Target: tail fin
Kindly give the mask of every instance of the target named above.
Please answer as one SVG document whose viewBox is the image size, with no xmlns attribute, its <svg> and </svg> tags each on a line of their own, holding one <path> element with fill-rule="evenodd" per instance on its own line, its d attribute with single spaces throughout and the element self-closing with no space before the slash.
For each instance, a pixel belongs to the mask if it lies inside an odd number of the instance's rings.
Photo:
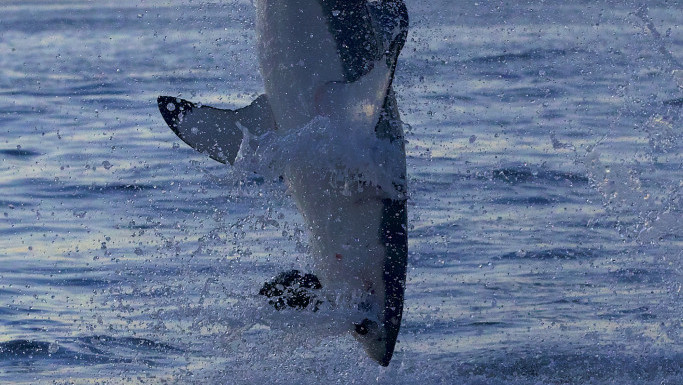
<svg viewBox="0 0 683 385">
<path fill-rule="evenodd" d="M 159 109 L 165 121 L 178 137 L 197 151 L 205 153 L 218 162 L 233 164 L 242 144 L 245 129 L 252 135 L 258 136 L 268 131 L 276 129 L 275 121 L 269 104 L 266 95 L 261 95 L 249 105 L 238 110 L 220 109 L 207 106 L 199 106 L 189 101 L 169 96 L 159 96 L 157 101 Z"/>
</svg>

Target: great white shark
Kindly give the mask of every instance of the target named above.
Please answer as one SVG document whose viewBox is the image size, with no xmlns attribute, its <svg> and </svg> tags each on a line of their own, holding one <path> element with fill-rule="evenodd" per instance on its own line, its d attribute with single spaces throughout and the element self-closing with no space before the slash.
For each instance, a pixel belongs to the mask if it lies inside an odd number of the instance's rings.
<svg viewBox="0 0 683 385">
<path fill-rule="evenodd" d="M 315 284 L 306 287 L 325 287 L 354 299 L 362 316 L 349 327 L 355 338 L 361 342 L 369 356 L 383 366 L 387 366 L 392 357 L 402 318 L 407 262 L 407 192 L 404 135 L 392 85 L 398 57 L 406 39 L 408 28 L 407 10 L 402 0 L 255 0 L 257 51 L 265 92 L 246 107 L 235 110 L 219 109 L 168 96 L 158 97 L 159 110 L 169 127 L 188 145 L 222 163 L 234 164 L 239 154 L 258 151 L 258 138 L 265 136 L 283 136 L 308 132 L 302 129 L 322 120 L 331 140 L 340 141 L 348 133 L 373 143 L 365 151 L 344 153 L 331 159 L 316 159 L 301 153 L 293 154 L 283 172 L 283 178 L 310 232 Z M 302 285 L 306 281 L 295 272 L 294 280 L 291 275 L 281 283 Z M 375 163 L 360 168 L 353 166 L 369 159 Z"/>
</svg>

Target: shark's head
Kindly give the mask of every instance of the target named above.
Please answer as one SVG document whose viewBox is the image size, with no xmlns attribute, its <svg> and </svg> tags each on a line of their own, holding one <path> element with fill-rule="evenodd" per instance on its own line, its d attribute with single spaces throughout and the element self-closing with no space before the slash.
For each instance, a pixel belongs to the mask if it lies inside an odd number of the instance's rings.
<svg viewBox="0 0 683 385">
<path fill-rule="evenodd" d="M 399 328 L 399 324 L 388 323 L 384 321 L 382 326 L 376 322 L 366 318 L 359 323 L 355 323 L 353 334 L 356 339 L 361 343 L 369 357 L 383 366 L 388 366 L 393 354 L 394 348 L 398 334 Z"/>
</svg>

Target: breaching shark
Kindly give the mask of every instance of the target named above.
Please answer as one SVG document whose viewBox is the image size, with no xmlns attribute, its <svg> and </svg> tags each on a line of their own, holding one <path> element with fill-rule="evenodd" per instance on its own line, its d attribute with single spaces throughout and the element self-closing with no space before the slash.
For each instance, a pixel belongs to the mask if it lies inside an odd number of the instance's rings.
<svg viewBox="0 0 683 385">
<path fill-rule="evenodd" d="M 392 83 L 399 54 L 405 42 L 408 29 L 408 11 L 402 0 L 255 0 L 258 62 L 266 91 L 247 106 L 236 110 L 219 109 L 168 96 L 158 97 L 158 105 L 164 119 L 177 136 L 193 148 L 222 163 L 234 164 L 240 154 L 259 151 L 258 138 L 266 136 L 284 137 L 308 134 L 304 128 L 317 124 L 322 126 L 330 141 L 342 142 L 352 138 L 361 138 L 367 145 L 358 150 L 332 145 L 329 156 L 321 159 L 319 151 L 308 154 L 305 146 L 290 154 L 282 176 L 310 232 L 310 242 L 315 276 L 306 273 L 306 280 L 295 271 L 279 276 L 279 287 L 291 285 L 314 288 L 325 287 L 354 300 L 362 316 L 349 327 L 356 340 L 361 342 L 369 356 L 383 366 L 387 366 L 392 358 L 402 318 L 407 264 L 407 192 L 404 135 Z M 280 300 L 279 305 L 308 304 L 308 299 L 302 302 Z"/>
</svg>

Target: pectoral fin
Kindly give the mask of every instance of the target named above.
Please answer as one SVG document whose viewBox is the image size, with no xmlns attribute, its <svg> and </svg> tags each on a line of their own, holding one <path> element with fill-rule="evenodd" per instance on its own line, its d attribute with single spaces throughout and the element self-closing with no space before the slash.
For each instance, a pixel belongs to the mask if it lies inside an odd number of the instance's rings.
<svg viewBox="0 0 683 385">
<path fill-rule="evenodd" d="M 158 107 L 165 121 L 178 137 L 197 151 L 207 154 L 213 159 L 220 162 L 233 164 L 242 144 L 246 129 L 249 134 L 257 136 L 276 128 L 275 121 L 266 96 L 262 94 L 248 106 L 237 110 L 221 109 L 205 106 L 199 106 L 187 100 L 168 96 L 158 96 Z"/>
</svg>

